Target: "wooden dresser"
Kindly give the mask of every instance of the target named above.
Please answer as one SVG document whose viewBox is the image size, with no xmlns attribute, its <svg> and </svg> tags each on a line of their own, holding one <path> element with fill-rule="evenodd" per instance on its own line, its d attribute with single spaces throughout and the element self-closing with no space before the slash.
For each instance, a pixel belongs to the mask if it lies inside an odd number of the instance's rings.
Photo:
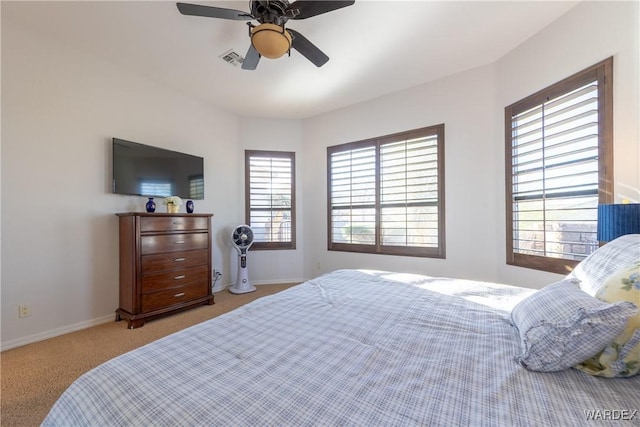
<svg viewBox="0 0 640 427">
<path fill-rule="evenodd" d="M 133 329 L 144 325 L 146 319 L 203 304 L 214 304 L 214 297 L 211 291 L 212 277 L 211 238 L 212 234 L 211 223 L 212 214 L 175 214 L 130 212 L 116 214 L 119 218 L 120 283 L 119 288 L 119 307 L 116 312 L 116 320 L 127 319 L 129 328 Z"/>
</svg>

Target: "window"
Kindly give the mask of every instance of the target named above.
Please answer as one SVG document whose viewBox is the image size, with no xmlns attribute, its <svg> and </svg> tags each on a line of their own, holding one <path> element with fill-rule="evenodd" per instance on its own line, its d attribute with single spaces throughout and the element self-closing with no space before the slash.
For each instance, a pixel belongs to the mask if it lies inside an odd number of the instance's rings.
<svg viewBox="0 0 640 427">
<path fill-rule="evenodd" d="M 139 194 L 144 194 L 168 197 L 174 195 L 174 186 L 171 182 L 143 179 L 139 184 Z M 202 175 L 198 175 L 189 177 L 189 197 L 196 199 L 204 199 L 204 180 Z"/>
<path fill-rule="evenodd" d="M 597 248 L 597 205 L 604 203 L 611 203 L 613 199 L 612 118 L 612 59 L 610 58 L 505 108 L 507 228 L 507 264 L 565 274 Z"/>
<path fill-rule="evenodd" d="M 245 150 L 245 196 L 246 222 L 252 229 L 254 233 L 254 242 L 251 249 L 295 249 L 295 153 L 291 152 L 261 151 Z"/>
<path fill-rule="evenodd" d="M 189 193 L 191 198 L 200 199 L 204 199 L 204 179 L 202 175 L 195 176 L 189 176 Z"/>
<path fill-rule="evenodd" d="M 328 250 L 445 258 L 444 229 L 444 124 L 368 140 L 327 148 L 328 174 Z"/>
<path fill-rule="evenodd" d="M 144 195 L 148 194 L 152 195 L 169 197 L 168 196 L 172 195 L 172 186 L 170 182 L 149 180 L 142 180 L 139 184 L 139 193 Z"/>
</svg>

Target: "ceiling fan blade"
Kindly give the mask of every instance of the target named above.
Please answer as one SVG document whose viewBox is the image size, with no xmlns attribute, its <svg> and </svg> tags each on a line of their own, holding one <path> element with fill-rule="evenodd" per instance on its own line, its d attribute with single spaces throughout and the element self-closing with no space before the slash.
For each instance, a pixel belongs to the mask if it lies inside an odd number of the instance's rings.
<svg viewBox="0 0 640 427">
<path fill-rule="evenodd" d="M 254 19 L 249 13 L 241 11 L 230 9 L 213 7 L 193 4 L 181 3 L 177 3 L 177 7 L 181 14 L 187 15 L 216 18 L 235 20 L 250 20 Z"/>
<path fill-rule="evenodd" d="M 242 64 L 241 68 L 247 70 L 255 70 L 260 60 L 260 56 L 258 52 L 252 44 L 251 44 L 246 54 Z"/>
<path fill-rule="evenodd" d="M 304 19 L 325 13 L 342 8 L 353 5 L 356 0 L 346 1 L 330 0 L 326 1 L 314 0 L 297 0 L 288 6 L 285 11 L 286 16 L 292 19 Z"/>
<path fill-rule="evenodd" d="M 292 42 L 292 47 L 296 50 L 311 62 L 318 67 L 320 67 L 326 63 L 330 58 L 325 54 L 317 47 L 307 39 L 303 35 L 296 31 L 291 29 L 287 29 L 291 34 L 293 39 Z"/>
</svg>

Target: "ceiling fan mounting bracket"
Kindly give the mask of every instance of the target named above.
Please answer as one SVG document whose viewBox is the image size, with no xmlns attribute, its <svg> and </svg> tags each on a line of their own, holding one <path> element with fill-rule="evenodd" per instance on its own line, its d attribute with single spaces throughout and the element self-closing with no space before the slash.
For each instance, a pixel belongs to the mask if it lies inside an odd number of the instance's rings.
<svg viewBox="0 0 640 427">
<path fill-rule="evenodd" d="M 288 18 L 286 15 L 287 8 L 290 3 L 286 0 L 253 0 L 251 3 L 251 14 L 259 23 L 268 23 L 283 26 L 287 22 Z"/>
</svg>

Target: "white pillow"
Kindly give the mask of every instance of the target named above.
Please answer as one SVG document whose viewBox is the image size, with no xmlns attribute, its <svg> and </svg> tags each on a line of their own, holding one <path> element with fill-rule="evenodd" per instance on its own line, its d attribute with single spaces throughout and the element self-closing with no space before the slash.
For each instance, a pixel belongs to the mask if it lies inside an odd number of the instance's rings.
<svg viewBox="0 0 640 427">
<path fill-rule="evenodd" d="M 541 289 L 519 303 L 513 309 L 511 315 L 512 322 L 519 330 L 522 349 L 522 353 L 514 359 L 528 370 L 547 372 L 558 371 L 567 369 L 597 354 L 625 329 L 628 319 L 638 312 L 634 304 L 625 301 L 611 304 L 598 300 L 581 290 L 576 279 L 566 279 Z"/>
<path fill-rule="evenodd" d="M 579 280 L 581 289 L 590 295 L 595 296 L 597 291 L 603 286 L 606 281 L 612 274 L 620 269 L 640 260 L 640 234 L 631 234 L 621 236 L 614 240 L 605 244 L 579 263 L 566 278 L 574 278 Z"/>
</svg>

